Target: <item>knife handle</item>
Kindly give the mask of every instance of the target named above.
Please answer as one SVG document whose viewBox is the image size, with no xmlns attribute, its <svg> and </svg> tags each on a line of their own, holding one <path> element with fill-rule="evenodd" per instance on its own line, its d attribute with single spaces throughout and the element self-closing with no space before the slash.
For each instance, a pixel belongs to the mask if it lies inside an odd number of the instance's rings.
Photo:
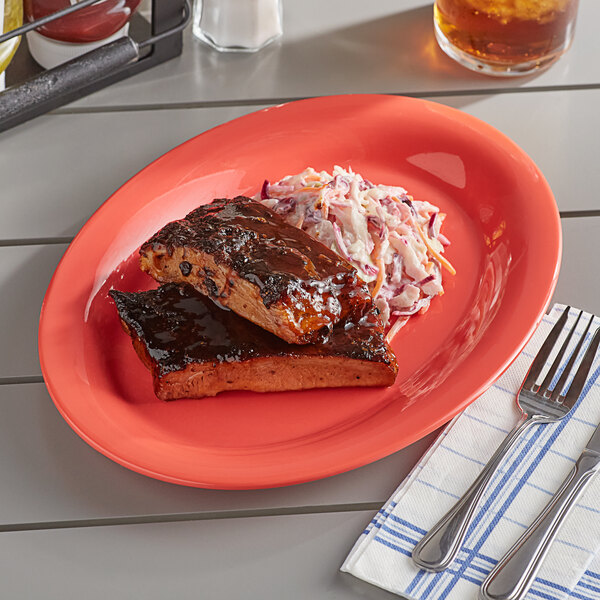
<svg viewBox="0 0 600 600">
<path fill-rule="evenodd" d="M 600 454 L 585 449 L 571 471 L 551 500 L 532 524 L 497 564 L 484 581 L 479 593 L 480 600 L 515 600 L 523 598 L 529 589 L 564 519 L 599 468 L 600 462 Z"/>
</svg>

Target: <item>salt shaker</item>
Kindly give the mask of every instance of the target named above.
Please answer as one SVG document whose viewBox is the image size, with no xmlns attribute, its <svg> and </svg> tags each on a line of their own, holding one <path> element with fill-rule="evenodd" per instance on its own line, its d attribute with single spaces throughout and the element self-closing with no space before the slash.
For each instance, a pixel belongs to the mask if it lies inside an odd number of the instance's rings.
<svg viewBox="0 0 600 600">
<path fill-rule="evenodd" d="M 193 31 L 194 35 L 217 50 L 224 52 L 254 52 L 263 48 L 278 38 L 282 35 L 282 7 L 281 0 L 195 0 Z"/>
</svg>

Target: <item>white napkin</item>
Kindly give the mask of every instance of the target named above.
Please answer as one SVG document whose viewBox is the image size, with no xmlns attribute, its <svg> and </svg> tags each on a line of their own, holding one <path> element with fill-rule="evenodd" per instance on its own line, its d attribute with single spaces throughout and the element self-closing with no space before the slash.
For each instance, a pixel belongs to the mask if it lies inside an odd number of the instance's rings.
<svg viewBox="0 0 600 600">
<path fill-rule="evenodd" d="M 451 421 L 419 463 L 365 529 L 342 566 L 342 570 L 373 584 L 410 599 L 423 600 L 476 600 L 481 583 L 494 565 L 534 520 L 567 475 L 600 421 L 600 358 L 596 358 L 581 398 L 571 413 L 558 423 L 533 426 L 517 444 L 493 478 L 475 514 L 474 520 L 457 558 L 447 570 L 437 574 L 425 572 L 414 565 L 410 557 L 414 545 L 447 511 L 466 490 L 518 419 L 515 398 L 529 366 L 564 306 L 556 305 L 543 321 L 519 357 L 488 391 Z M 591 483 L 563 525 L 532 587 L 526 596 L 527 600 L 576 598 L 586 600 L 600 598 L 600 556 L 596 556 L 600 546 L 600 475 Z M 571 343 L 571 349 L 577 343 L 591 315 L 584 313 Z M 574 322 L 576 311 L 571 308 L 568 326 Z M 600 325 L 597 316 L 588 336 Z"/>
</svg>

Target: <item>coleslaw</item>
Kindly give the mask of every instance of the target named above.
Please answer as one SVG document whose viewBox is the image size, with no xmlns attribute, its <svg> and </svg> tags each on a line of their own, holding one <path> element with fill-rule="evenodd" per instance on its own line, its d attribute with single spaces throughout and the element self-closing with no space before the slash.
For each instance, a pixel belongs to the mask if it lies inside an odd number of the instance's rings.
<svg viewBox="0 0 600 600">
<path fill-rule="evenodd" d="M 287 176 L 275 184 L 265 180 L 259 195 L 255 198 L 279 214 L 289 223 L 302 229 L 349 261 L 357 270 L 361 278 L 368 284 L 384 325 L 389 327 L 388 338 L 393 337 L 412 315 L 426 312 L 432 298 L 443 293 L 442 268 L 455 275 L 455 270 L 442 253 L 451 242 L 440 232 L 445 216 L 437 207 L 425 201 L 415 200 L 403 187 L 374 184 L 357 173 L 335 166 L 332 174 L 309 167 L 299 174 Z"/>
</svg>

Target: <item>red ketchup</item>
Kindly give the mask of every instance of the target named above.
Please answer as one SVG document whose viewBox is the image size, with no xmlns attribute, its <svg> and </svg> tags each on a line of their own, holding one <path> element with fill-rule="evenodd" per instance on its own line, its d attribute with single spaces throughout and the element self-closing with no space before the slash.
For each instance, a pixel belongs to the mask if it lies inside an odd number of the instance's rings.
<svg viewBox="0 0 600 600">
<path fill-rule="evenodd" d="M 138 6 L 142 0 L 100 0 L 99 2 L 42 26 L 36 30 L 45 37 L 60 41 L 80 44 L 94 42 L 108 38 L 124 26 Z M 24 0 L 25 18 L 30 22 L 77 3 L 77 0 Z"/>
<path fill-rule="evenodd" d="M 88 6 L 27 33 L 27 39 L 30 53 L 37 62 L 46 69 L 55 67 L 71 59 L 93 50 L 100 46 L 127 35 L 130 18 L 142 0 L 100 0 L 95 4 Z M 25 21 L 30 22 L 76 4 L 81 0 L 24 0 Z"/>
</svg>

